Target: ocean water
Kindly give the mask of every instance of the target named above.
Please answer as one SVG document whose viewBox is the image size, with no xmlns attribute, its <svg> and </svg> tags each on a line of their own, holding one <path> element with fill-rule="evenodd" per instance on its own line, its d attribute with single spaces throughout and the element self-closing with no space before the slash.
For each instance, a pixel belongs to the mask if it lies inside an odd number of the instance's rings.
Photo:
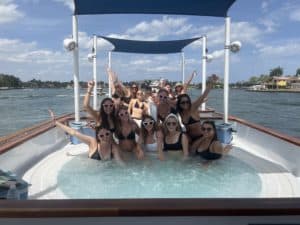
<svg viewBox="0 0 300 225">
<path fill-rule="evenodd" d="M 48 108 L 51 108 L 58 115 L 74 111 L 73 89 L 19 89 L 17 90 L 10 90 L 0 91 L 0 137 L 9 134 L 23 128 L 29 127 L 38 122 L 49 120 Z M 276 93 L 248 92 L 244 90 L 231 89 L 229 95 L 229 114 L 264 126 L 295 137 L 300 137 L 300 93 Z M 223 112 L 223 90 L 217 89 L 210 92 L 207 105 L 217 110 L 215 111 Z M 190 94 L 193 100 L 200 95 L 201 90 L 190 90 Z M 85 90 L 82 90 L 80 106 L 82 106 L 82 101 Z"/>
</svg>

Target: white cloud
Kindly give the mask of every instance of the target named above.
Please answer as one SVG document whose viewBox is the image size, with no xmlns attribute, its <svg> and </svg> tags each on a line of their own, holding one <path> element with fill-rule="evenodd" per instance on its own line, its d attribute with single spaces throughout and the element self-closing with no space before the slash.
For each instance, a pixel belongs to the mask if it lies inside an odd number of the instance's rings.
<svg viewBox="0 0 300 225">
<path fill-rule="evenodd" d="M 261 5 L 262 10 L 263 12 L 267 12 L 269 5 L 268 1 L 263 1 Z"/>
<path fill-rule="evenodd" d="M 289 13 L 291 14 L 289 16 L 291 20 L 300 22 L 300 8 L 299 8 L 297 9 L 296 9 Z"/>
<path fill-rule="evenodd" d="M 175 36 L 179 36 L 188 32 L 192 30 L 192 25 L 187 23 L 187 18 L 179 17 L 181 18 L 175 18 L 167 16 L 163 16 L 162 20 L 155 19 L 150 22 L 143 21 L 139 23 L 134 27 L 129 29 L 125 32 L 126 37 L 131 37 L 131 39 L 155 40 L 159 40 L 161 37 L 165 37 L 169 35 Z"/>
<path fill-rule="evenodd" d="M 74 11 L 74 7 L 73 0 L 53 0 L 56 2 L 60 2 L 64 4 L 66 6 L 73 12 Z"/>
<path fill-rule="evenodd" d="M 23 17 L 25 15 L 20 11 L 18 9 L 18 5 L 14 4 L 12 0 L 1 0 L 0 3 L 0 24 L 9 23 L 17 20 Z"/>
<path fill-rule="evenodd" d="M 263 46 L 258 51 L 262 57 L 286 57 L 298 56 L 299 58 L 300 46 L 300 40 L 290 40 L 284 43 L 277 43 L 273 45 L 269 45 Z"/>
</svg>

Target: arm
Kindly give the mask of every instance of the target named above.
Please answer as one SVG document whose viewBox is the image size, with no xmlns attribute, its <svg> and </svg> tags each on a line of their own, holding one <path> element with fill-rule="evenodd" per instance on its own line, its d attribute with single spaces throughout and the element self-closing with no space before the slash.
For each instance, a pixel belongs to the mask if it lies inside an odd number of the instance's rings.
<svg viewBox="0 0 300 225">
<path fill-rule="evenodd" d="M 197 74 L 196 71 L 193 71 L 193 72 L 187 81 L 183 84 L 183 88 L 182 93 L 183 94 L 187 92 L 188 87 L 190 84 L 192 80 L 196 75 Z"/>
<path fill-rule="evenodd" d="M 97 121 L 98 119 L 98 115 L 96 111 L 90 106 L 90 95 L 92 92 L 92 90 L 94 86 L 94 81 L 89 81 L 88 83 L 88 87 L 87 92 L 84 98 L 83 105 L 85 110 L 91 115 L 93 119 Z"/>
<path fill-rule="evenodd" d="M 119 165 L 124 166 L 125 164 L 120 155 L 120 151 L 118 150 L 120 150 L 118 146 L 119 145 L 114 144 L 112 150 L 113 155 L 115 160 L 116 160 Z"/>
<path fill-rule="evenodd" d="M 208 81 L 207 86 L 203 94 L 196 99 L 195 102 L 192 103 L 192 111 L 196 111 L 194 110 L 198 111 L 198 109 L 200 106 L 206 99 L 212 87 L 212 83 L 210 81 L 209 83 Z"/>
<path fill-rule="evenodd" d="M 69 134 L 76 137 L 82 141 L 83 142 L 90 146 L 94 143 L 95 139 L 90 136 L 82 134 L 76 130 L 67 126 L 60 122 L 56 120 L 54 115 L 53 111 L 49 110 L 50 116 L 51 114 L 52 119 L 56 126 L 57 126 Z"/>
<path fill-rule="evenodd" d="M 129 115 L 133 116 L 132 115 L 133 108 L 134 102 L 135 100 L 131 99 L 128 106 L 128 111 Z"/>
<path fill-rule="evenodd" d="M 189 155 L 189 153 L 188 146 L 189 148 L 188 140 L 187 136 L 184 134 L 183 133 L 181 138 L 183 151 L 184 159 L 187 159 Z"/>
<path fill-rule="evenodd" d="M 219 141 L 215 141 L 212 145 L 210 150 L 212 151 L 210 152 L 221 154 L 226 154 L 232 149 L 232 145 L 225 145 L 223 148 L 223 146 Z"/>
<path fill-rule="evenodd" d="M 159 161 L 160 160 L 162 161 L 166 159 L 165 158 L 163 151 L 163 134 L 160 130 L 158 131 L 157 132 L 157 149 Z"/>
</svg>

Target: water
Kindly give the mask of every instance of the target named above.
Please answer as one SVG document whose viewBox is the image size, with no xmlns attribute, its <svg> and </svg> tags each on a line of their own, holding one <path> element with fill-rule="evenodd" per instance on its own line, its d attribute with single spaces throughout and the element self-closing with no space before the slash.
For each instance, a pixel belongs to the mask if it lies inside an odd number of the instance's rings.
<svg viewBox="0 0 300 225">
<path fill-rule="evenodd" d="M 234 157 L 230 156 L 225 157 L 221 160 L 216 161 L 206 165 L 200 162 L 199 158 L 195 157 L 186 161 L 181 160 L 182 154 L 180 151 L 180 155 L 167 156 L 168 160 L 162 162 L 157 159 L 157 156 L 149 157 L 144 161 L 129 160 L 126 167 L 117 166 L 114 162 L 101 162 L 89 159 L 84 155 L 77 156 L 65 164 L 63 166 L 58 173 L 57 184 L 67 198 L 117 199 L 120 198 L 177 198 L 238 197 L 259 197 L 262 189 L 262 183 L 256 171 L 251 167 L 245 163 Z"/>
<path fill-rule="evenodd" d="M 22 128 L 31 126 L 38 122 L 49 120 L 48 108 L 52 108 L 56 114 L 60 115 L 64 113 L 74 112 L 74 108 L 73 89 L 21 89 L 19 90 L 12 90 L 0 91 L 0 137 L 14 132 Z M 243 90 L 231 89 L 229 96 L 229 114 L 273 129 L 292 136 L 300 137 L 300 93 L 275 93 L 247 92 Z M 223 112 L 223 90 L 212 90 L 209 95 L 209 99 L 207 105 L 216 109 L 216 111 Z M 190 93 L 194 99 L 202 90 L 192 90 Z M 81 96 L 86 92 L 83 89 Z M 82 96 L 80 105 L 82 106 Z"/>
</svg>

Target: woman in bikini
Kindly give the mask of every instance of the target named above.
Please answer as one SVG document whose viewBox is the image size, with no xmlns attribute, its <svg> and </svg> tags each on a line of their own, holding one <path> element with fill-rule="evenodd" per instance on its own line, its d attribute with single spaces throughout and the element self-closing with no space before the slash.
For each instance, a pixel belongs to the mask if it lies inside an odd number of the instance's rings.
<svg viewBox="0 0 300 225">
<path fill-rule="evenodd" d="M 76 137 L 89 146 L 89 150 L 88 157 L 92 159 L 99 160 L 112 160 L 112 159 L 116 160 L 119 164 L 123 165 L 123 162 L 120 156 L 119 152 L 119 148 L 118 146 L 113 140 L 111 131 L 109 129 L 102 126 L 98 126 L 96 129 L 96 138 L 86 135 L 85 135 L 81 133 L 75 129 L 71 128 L 56 120 L 54 114 L 50 109 L 49 112 L 55 125 L 63 130 L 69 134 Z"/>
<path fill-rule="evenodd" d="M 189 153 L 188 146 L 188 139 L 186 135 L 181 130 L 181 129 L 178 118 L 175 114 L 169 114 L 166 118 L 163 124 L 164 137 L 163 142 L 163 152 L 174 151 L 182 151 L 183 153 L 183 157 L 184 159 L 188 158 Z"/>
<path fill-rule="evenodd" d="M 142 120 L 139 138 L 138 142 L 143 148 L 144 152 L 153 152 L 158 153 L 158 155 L 159 159 L 162 160 L 164 159 L 162 154 L 159 154 L 160 153 L 162 153 L 163 143 L 163 133 L 162 131 L 157 124 L 152 116 L 146 115 L 145 115 Z"/>
<path fill-rule="evenodd" d="M 202 125 L 203 136 L 196 149 L 195 152 L 196 155 L 200 155 L 203 158 L 207 160 L 215 160 L 220 158 L 225 154 L 226 154 L 232 149 L 232 145 L 226 145 L 224 146 L 218 141 L 216 127 L 214 122 L 212 121 L 204 121 Z"/>
<path fill-rule="evenodd" d="M 92 90 L 94 86 L 94 82 L 93 81 L 89 81 L 88 83 L 88 87 L 87 92 L 84 98 L 84 103 L 83 101 L 84 108 L 91 116 L 95 121 L 97 126 L 101 125 L 109 128 L 111 132 L 115 132 L 115 120 L 116 122 L 115 113 L 115 108 L 113 100 L 110 98 L 104 98 L 101 103 L 100 110 L 98 111 L 94 110 L 90 105 L 90 95 Z"/>
<path fill-rule="evenodd" d="M 130 118 L 127 108 L 123 106 L 120 109 L 117 116 L 116 130 L 115 135 L 119 142 L 119 145 L 122 151 L 122 153 L 129 152 L 134 152 L 137 158 L 139 159 L 143 159 L 144 155 L 143 151 L 141 147 L 136 141 L 136 134 L 139 134 L 139 128 L 137 124 Z"/>
<path fill-rule="evenodd" d="M 182 123 L 184 124 L 186 129 L 186 133 L 190 139 L 190 150 L 195 150 L 195 146 L 199 143 L 197 143 L 202 136 L 201 124 L 200 119 L 199 108 L 201 105 L 206 99 L 212 86 L 212 82 L 209 82 L 206 89 L 203 94 L 204 95 L 199 96 L 194 102 L 191 102 L 191 100 L 188 94 L 182 94 L 177 97 L 177 110 L 181 118 Z"/>
<path fill-rule="evenodd" d="M 140 89 L 136 94 L 137 98 L 135 99 L 131 99 L 130 103 L 129 104 L 128 110 L 130 114 L 132 119 L 134 119 L 137 124 L 141 127 L 141 123 L 142 119 L 143 116 L 148 114 L 148 105 L 144 100 L 143 92 Z"/>
</svg>

